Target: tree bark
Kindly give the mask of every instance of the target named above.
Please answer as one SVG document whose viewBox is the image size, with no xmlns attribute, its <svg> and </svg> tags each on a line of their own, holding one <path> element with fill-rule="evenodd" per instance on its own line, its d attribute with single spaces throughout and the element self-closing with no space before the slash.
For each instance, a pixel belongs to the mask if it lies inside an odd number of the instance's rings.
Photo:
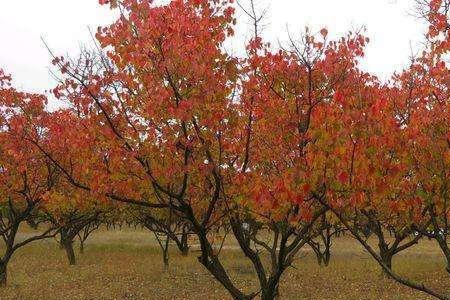
<svg viewBox="0 0 450 300">
<path fill-rule="evenodd" d="M 393 255 L 389 252 L 381 252 L 380 255 L 383 263 L 390 269 L 392 269 L 392 261 Z M 385 276 L 389 276 L 389 274 L 383 268 L 383 273 Z"/>
<path fill-rule="evenodd" d="M 69 265 L 76 265 L 76 259 L 73 247 L 73 241 L 67 240 L 69 241 L 65 240 L 67 241 L 63 241 L 63 245 L 69 262 Z"/>
<path fill-rule="evenodd" d="M 7 263 L 3 262 L 0 262 L 0 287 L 5 287 L 7 283 Z"/>
<path fill-rule="evenodd" d="M 84 253 L 84 241 L 80 240 L 79 253 L 82 254 Z"/>
<path fill-rule="evenodd" d="M 329 249 L 327 248 L 324 253 L 323 262 L 323 263 L 325 267 L 329 266 L 330 259 L 331 257 L 331 253 Z"/>
<path fill-rule="evenodd" d="M 183 202 L 183 208 L 186 218 L 192 226 L 193 233 L 198 237 L 200 245 L 201 251 L 200 250 L 201 255 L 197 259 L 210 273 L 229 293 L 235 300 L 246 300 L 255 299 L 256 293 L 249 295 L 244 294 L 239 288 L 235 286 L 218 257 L 214 253 L 212 246 L 207 237 L 207 231 L 204 225 L 205 221 L 201 223 L 197 220 L 191 207 Z"/>
<path fill-rule="evenodd" d="M 439 231 L 436 235 L 435 240 L 437 241 L 442 252 L 443 253 L 446 260 L 446 270 L 450 275 L 450 249 L 447 244 L 446 238 L 440 235 Z"/>
<path fill-rule="evenodd" d="M 261 299 L 264 300 L 272 300 L 279 299 L 279 283 L 281 275 L 282 274 L 275 274 L 269 278 L 268 282 L 266 287 L 262 288 L 261 293 Z"/>
<path fill-rule="evenodd" d="M 178 248 L 182 256 L 188 256 L 189 252 L 188 237 L 187 233 L 185 233 L 183 232 L 180 239 L 175 241 Z"/>
<path fill-rule="evenodd" d="M 206 235 L 201 229 L 196 233 L 199 239 L 201 248 L 201 256 L 198 257 L 198 261 L 214 276 L 216 280 L 220 282 L 224 288 L 228 291 L 235 300 L 249 300 L 255 297 L 251 295 L 246 295 L 239 290 L 232 282 L 218 258 L 214 255 L 213 250 L 210 244 L 207 239 Z"/>
<path fill-rule="evenodd" d="M 317 262 L 319 266 L 322 266 L 323 261 L 322 256 L 321 254 L 316 252 L 316 256 Z"/>
<path fill-rule="evenodd" d="M 278 295 L 278 288 L 272 290 L 270 289 L 263 289 L 262 291 L 261 300 L 273 300 L 277 299 Z"/>
<path fill-rule="evenodd" d="M 169 268 L 169 240 L 170 240 L 169 236 L 166 236 L 165 245 L 164 243 L 163 252 L 163 261 L 165 270 L 168 270 Z"/>
<path fill-rule="evenodd" d="M 167 251 L 163 251 L 163 259 L 164 269 L 167 270 L 169 269 L 169 260 L 168 256 Z"/>
</svg>

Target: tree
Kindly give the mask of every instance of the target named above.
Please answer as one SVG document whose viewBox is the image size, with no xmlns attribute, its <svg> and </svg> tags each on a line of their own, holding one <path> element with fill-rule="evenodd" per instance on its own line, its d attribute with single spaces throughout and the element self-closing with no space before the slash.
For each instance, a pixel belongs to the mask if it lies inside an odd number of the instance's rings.
<svg viewBox="0 0 450 300">
<path fill-rule="evenodd" d="M 296 254 L 314 235 L 310 229 L 325 210 L 309 193 L 321 185 L 323 171 L 320 164 L 310 167 L 310 163 L 321 162 L 315 156 L 325 157 L 318 150 L 321 145 L 310 138 L 328 111 L 329 100 L 339 85 L 350 85 L 357 65 L 356 58 L 361 55 L 365 39 L 359 35 L 350 35 L 340 41 L 325 44 L 326 31 L 322 29 L 319 41 L 307 32 L 301 49 L 293 43 L 292 50 L 273 53 L 257 38 L 249 43 L 250 58 L 240 67 L 238 59 L 226 55 L 221 49 L 224 38 L 232 33 L 232 10 L 227 3 L 215 4 L 209 1 L 173 1 L 165 6 L 153 6 L 145 2 L 120 3 L 124 14 L 116 23 L 99 31 L 97 37 L 103 49 L 114 49 L 94 57 L 86 55 L 72 62 L 55 56 L 54 62 L 66 77 L 55 91 L 55 95 L 70 102 L 74 108 L 52 115 L 48 129 L 55 134 L 55 140 L 44 146 L 35 143 L 58 167 L 73 185 L 93 193 L 98 197 L 155 208 L 169 208 L 187 221 L 199 239 L 202 251 L 199 260 L 236 299 L 252 298 L 258 293 L 244 294 L 231 280 L 207 237 L 211 228 L 225 218 L 229 223 L 243 253 L 253 264 L 259 281 L 263 299 L 272 299 L 278 295 L 278 284 L 283 273 L 293 262 Z M 261 240 L 257 233 L 266 230 L 273 234 L 270 243 Z M 264 265 L 259 249 L 266 250 L 272 259 L 268 267 Z M 244 229 L 244 224 L 251 224 L 249 230 Z M 73 128 L 82 128 L 81 133 Z"/>
<path fill-rule="evenodd" d="M 331 252 L 332 242 L 335 237 L 345 232 L 345 228 L 340 223 L 332 214 L 329 213 L 322 215 L 321 219 L 317 226 L 319 227 L 318 229 L 319 233 L 317 237 L 310 240 L 308 244 L 312 249 L 316 255 L 317 261 L 319 265 L 328 266 L 330 262 L 331 256 Z"/>
<path fill-rule="evenodd" d="M 56 97 L 67 102 L 69 107 L 50 114 L 44 114 L 45 142 L 29 128 L 25 130 L 26 139 L 71 185 L 99 202 L 117 202 L 144 207 L 150 212 L 152 230 L 174 216 L 188 225 L 199 241 L 201 250 L 198 260 L 235 299 L 251 299 L 260 294 L 262 299 L 273 299 L 280 296 L 279 283 L 285 270 L 290 267 L 301 248 L 322 236 L 329 250 L 330 236 L 326 213 L 332 212 L 347 230 L 359 241 L 389 276 L 402 284 L 442 299 L 448 298 L 421 284 L 407 280 L 393 271 L 392 256 L 416 244 L 420 237 L 412 234 L 433 227 L 437 233 L 447 224 L 448 172 L 447 158 L 448 126 L 447 68 L 440 58 L 448 49 L 446 11 L 442 1 L 430 0 L 427 16 L 431 25 L 428 37 L 432 43 L 418 63 L 412 63 L 410 70 L 386 85 L 358 67 L 368 40 L 359 33 L 350 33 L 336 41 L 329 41 L 326 28 L 315 34 L 307 29 L 299 43 L 292 38 L 288 48 L 274 49 L 258 35 L 258 18 L 254 9 L 245 12 L 254 20 L 255 37 L 247 44 L 247 58 L 234 57 L 224 51 L 224 42 L 233 35 L 234 13 L 232 1 L 178 0 L 159 6 L 149 1 L 100 1 L 120 9 L 121 15 L 112 25 L 99 29 L 96 35 L 99 46 L 94 52 L 84 52 L 76 61 L 55 56 L 53 62 L 61 74 L 61 84 L 53 90 Z M 259 285 L 258 291 L 247 292 L 232 280 L 208 235 L 220 226 L 229 226 L 241 252 L 252 263 Z M 370 228 L 378 240 L 377 250 L 368 244 L 363 235 L 363 228 Z M 435 237 L 445 254 L 446 239 L 438 233 Z M 392 244 L 385 234 L 387 230 L 394 236 Z M 406 80 L 420 81 L 417 87 Z M 167 250 L 168 240 L 161 247 Z"/>
<path fill-rule="evenodd" d="M 449 39 L 449 14 L 450 2 L 446 0 L 416 1 L 419 16 L 425 19 L 429 24 L 425 51 L 418 58 L 414 59 L 409 69 L 396 78 L 399 86 L 405 87 L 399 94 L 407 100 L 405 105 L 400 105 L 405 119 L 405 125 L 407 133 L 408 161 L 411 167 L 412 179 L 414 183 L 414 192 L 420 201 L 419 205 L 428 221 L 425 225 L 421 224 L 415 224 L 416 230 L 436 241 L 446 261 L 446 270 L 450 273 L 450 250 L 447 242 L 448 224 L 449 180 L 450 176 L 449 169 L 450 130 L 449 121 L 449 79 L 447 63 L 444 57 L 450 48 Z"/>
<path fill-rule="evenodd" d="M 92 232 L 98 228 L 100 223 L 99 218 L 100 213 L 96 212 L 92 213 L 80 213 L 76 209 L 58 216 L 48 216 L 54 226 L 59 228 L 60 234 L 60 239 L 59 241 L 60 245 L 65 251 L 70 265 L 76 265 L 76 258 L 74 249 L 73 247 L 74 241 L 78 236 L 80 243 L 80 252 L 83 253 L 84 249 L 84 243 Z"/>
<path fill-rule="evenodd" d="M 340 121 L 343 125 L 335 132 L 330 132 L 336 139 L 342 150 L 334 153 L 335 165 L 338 171 L 335 182 L 330 182 L 324 188 L 328 189 L 327 202 L 321 201 L 330 208 L 351 233 L 378 262 L 386 274 L 400 283 L 417 290 L 422 291 L 441 299 L 447 299 L 446 296 L 422 284 L 408 280 L 394 272 L 392 266 L 392 256 L 414 245 L 422 235 L 412 235 L 419 228 L 427 227 L 430 222 L 424 217 L 423 200 L 417 193 L 417 183 L 414 169 L 415 165 L 411 163 L 409 143 L 411 125 L 410 118 L 415 112 L 415 91 L 404 85 L 382 86 L 376 82 L 370 83 L 366 78 L 366 83 L 355 92 L 345 97 L 350 108 L 345 112 L 349 117 L 342 116 Z M 378 242 L 378 249 L 376 250 L 366 242 L 359 229 L 365 224 L 374 232 Z M 386 237 L 385 232 L 393 233 L 393 242 Z M 328 117 L 327 121 L 333 122 L 332 117 Z M 424 115 L 419 115 L 420 120 Z"/>
<path fill-rule="evenodd" d="M 14 253 L 19 249 L 34 241 L 52 237 L 57 233 L 57 229 L 51 226 L 43 225 L 44 229 L 40 231 L 33 231 L 30 236 L 18 240 L 17 236 L 20 225 L 27 223 L 32 224 L 36 227 L 45 221 L 41 208 L 48 194 L 58 182 L 59 171 L 41 152 L 37 151 L 23 135 L 23 129 L 29 127 L 28 133 L 32 134 L 34 138 L 40 140 L 44 138 L 42 128 L 35 126 L 30 127 L 29 120 L 33 119 L 36 122 L 30 122 L 34 125 L 38 123 L 44 114 L 44 106 L 46 99 L 39 95 L 19 92 L 10 86 L 10 77 L 5 75 L 0 69 L 0 235 L 4 244 L 4 249 L 0 257 L 0 285 L 5 286 L 7 282 L 7 266 Z"/>
<path fill-rule="evenodd" d="M 189 229 L 189 225 L 181 218 L 173 214 L 170 210 L 166 211 L 158 211 L 158 215 L 155 215 L 155 212 L 150 210 L 142 210 L 137 213 L 138 214 L 137 218 L 140 224 L 152 232 L 153 232 L 163 252 L 163 260 L 166 267 L 168 267 L 168 253 L 169 241 L 173 241 L 182 255 L 187 257 L 189 250 L 188 239 Z M 160 236 L 165 237 L 165 246 L 161 241 Z"/>
</svg>

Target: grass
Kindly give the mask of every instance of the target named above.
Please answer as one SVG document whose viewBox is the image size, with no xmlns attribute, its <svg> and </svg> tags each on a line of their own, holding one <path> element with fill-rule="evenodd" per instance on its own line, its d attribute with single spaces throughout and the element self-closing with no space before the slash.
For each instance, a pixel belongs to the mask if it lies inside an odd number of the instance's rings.
<svg viewBox="0 0 450 300">
<path fill-rule="evenodd" d="M 158 247 L 149 232 L 131 229 L 108 231 L 102 229 L 94 234 L 86 245 L 85 253 L 78 256 L 78 265 L 72 267 L 68 266 L 64 253 L 53 240 L 41 241 L 24 248 L 15 254 L 9 266 L 9 285 L 0 291 L 0 300 L 39 300 L 136 299 L 230 299 L 227 293 L 205 270 L 197 261 L 198 253 L 194 248 L 188 257 L 182 257 L 173 248 L 169 270 L 164 270 Z M 377 266 L 362 250 L 357 243 L 345 236 L 335 241 L 330 267 L 319 267 L 312 252 L 306 249 L 300 255 L 294 266 L 285 273 L 281 286 L 281 299 L 384 299 L 401 300 L 432 299 L 424 295 L 401 286 L 384 277 Z M 444 263 L 437 249 L 432 242 L 425 240 L 406 253 L 394 258 L 394 270 L 413 279 L 422 281 L 435 288 L 445 291 L 450 285 L 450 276 L 444 272 Z M 242 287 L 250 291 L 256 288 L 255 276 L 252 268 L 230 240 L 227 248 L 222 252 L 224 263 L 235 281 Z"/>
</svg>

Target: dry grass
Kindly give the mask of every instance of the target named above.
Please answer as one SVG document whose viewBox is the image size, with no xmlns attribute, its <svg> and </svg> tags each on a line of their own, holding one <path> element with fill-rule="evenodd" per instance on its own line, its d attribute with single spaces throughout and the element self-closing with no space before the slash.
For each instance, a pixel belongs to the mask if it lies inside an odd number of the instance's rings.
<svg viewBox="0 0 450 300">
<path fill-rule="evenodd" d="M 195 249 L 188 257 L 182 257 L 174 250 L 171 254 L 171 263 L 170 270 L 164 271 L 159 251 L 150 234 L 144 231 L 127 229 L 128 230 L 108 231 L 102 230 L 96 233 L 88 243 L 85 254 L 79 256 L 78 266 L 68 267 L 64 254 L 53 241 L 44 241 L 33 244 L 16 253 L 9 267 L 9 284 L 7 288 L 0 291 L 0 299 L 46 300 L 105 299 L 230 299 L 225 290 L 215 282 L 197 261 Z M 355 242 L 347 238 L 340 238 L 335 244 L 332 260 L 329 267 L 319 267 L 316 263 L 314 255 L 309 251 L 302 252 L 294 267 L 284 275 L 281 290 L 283 299 L 432 299 L 403 287 L 382 276 L 380 270 Z M 450 276 L 443 272 L 443 262 L 436 247 L 430 241 L 423 241 L 411 251 L 394 259 L 394 269 L 403 274 L 407 274 L 410 278 L 423 281 L 431 286 L 444 290 L 450 286 Z M 251 267 L 238 251 L 233 250 L 232 242 L 228 242 L 229 246 L 222 254 L 227 267 L 236 281 L 243 287 L 250 289 L 255 288 L 255 277 Z"/>
</svg>

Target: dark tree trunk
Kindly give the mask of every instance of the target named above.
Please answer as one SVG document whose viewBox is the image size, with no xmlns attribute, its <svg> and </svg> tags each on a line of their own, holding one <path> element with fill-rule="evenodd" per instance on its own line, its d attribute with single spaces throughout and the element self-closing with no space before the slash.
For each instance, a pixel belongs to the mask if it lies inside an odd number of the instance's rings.
<svg viewBox="0 0 450 300">
<path fill-rule="evenodd" d="M 169 243 L 170 239 L 169 235 L 165 235 L 165 240 L 163 241 L 157 232 L 153 231 L 153 233 L 161 249 L 162 258 L 164 266 L 164 268 L 166 271 L 169 267 Z"/>
<path fill-rule="evenodd" d="M 198 260 L 210 273 L 229 293 L 234 300 L 249 300 L 255 298 L 256 295 L 247 295 L 240 291 L 234 284 L 219 259 L 214 252 L 212 246 L 207 237 L 207 231 L 205 227 L 202 223 L 206 223 L 205 220 L 201 223 L 196 218 L 192 209 L 189 205 L 182 203 L 183 211 L 192 228 L 193 232 L 198 238 L 201 250 L 201 254 L 198 258 Z"/>
<path fill-rule="evenodd" d="M 76 259 L 73 247 L 73 241 L 69 240 L 65 240 L 67 241 L 63 241 L 64 250 L 65 250 L 69 263 L 69 265 L 76 265 Z"/>
<path fill-rule="evenodd" d="M 277 299 L 278 295 L 278 288 L 276 289 L 272 289 L 274 290 L 268 289 L 263 289 L 262 291 L 261 300 L 272 300 Z"/>
<path fill-rule="evenodd" d="M 324 266 L 328 267 L 331 258 L 331 254 L 332 238 L 333 233 L 330 233 L 330 228 L 327 229 L 327 234 L 325 240 L 325 247 L 323 255 L 323 260 Z"/>
<path fill-rule="evenodd" d="M 319 266 L 328 266 L 330 261 L 331 255 L 330 249 L 332 244 L 328 241 L 327 241 L 323 250 L 321 249 L 321 245 L 319 244 L 314 244 L 313 242 L 309 243 L 312 249 L 316 256 L 317 262 Z"/>
<path fill-rule="evenodd" d="M 215 256 L 211 245 L 207 239 L 206 235 L 203 230 L 198 230 L 196 233 L 199 239 L 201 248 L 201 256 L 198 257 L 198 260 L 227 290 L 235 300 L 246 300 L 253 299 L 254 297 L 246 295 L 239 290 L 232 282 L 218 258 Z"/>
<path fill-rule="evenodd" d="M 3 262 L 0 262 L 0 287 L 5 287 L 7 283 L 7 263 Z"/>
<path fill-rule="evenodd" d="M 323 251 L 323 254 L 322 251 L 319 249 L 317 249 L 313 248 L 314 252 L 315 252 L 318 265 L 321 266 L 327 267 L 329 264 L 331 256 L 331 253 L 329 248 L 325 248 Z"/>
<path fill-rule="evenodd" d="M 188 256 L 189 254 L 189 247 L 187 246 L 185 247 L 184 245 L 180 250 L 182 256 Z"/>
<path fill-rule="evenodd" d="M 163 259 L 164 269 L 167 270 L 169 269 L 169 258 L 166 250 L 164 251 L 163 252 Z"/>
<path fill-rule="evenodd" d="M 270 300 L 279 299 L 279 283 L 281 275 L 282 274 L 278 275 L 276 274 L 270 278 L 269 279 L 266 287 L 262 288 L 261 293 L 261 299 L 264 300 Z"/>
<path fill-rule="evenodd" d="M 326 249 L 324 253 L 323 260 L 324 267 L 325 266 L 329 266 L 330 259 L 331 257 L 331 253 L 329 249 Z"/>
<path fill-rule="evenodd" d="M 316 254 L 315 252 L 316 256 L 317 262 L 319 266 L 322 266 L 323 261 L 323 257 L 322 257 L 321 253 L 316 252 Z"/>
<path fill-rule="evenodd" d="M 380 256 L 381 258 L 383 263 L 391 270 L 392 268 L 392 263 L 393 253 L 390 251 L 382 251 L 380 252 Z M 383 269 L 382 271 L 383 275 L 388 276 L 389 278 L 389 274 Z"/>
<path fill-rule="evenodd" d="M 187 256 L 189 253 L 188 236 L 189 235 L 185 232 L 183 232 L 181 236 L 181 237 L 180 241 L 176 243 L 178 248 L 181 253 L 182 256 Z"/>
<path fill-rule="evenodd" d="M 165 245 L 164 243 L 163 252 L 163 261 L 165 270 L 168 270 L 169 268 L 169 240 L 170 240 L 169 236 L 166 236 Z"/>
<path fill-rule="evenodd" d="M 436 235 L 435 240 L 437 241 L 442 252 L 443 253 L 446 260 L 446 270 L 450 275 L 450 248 L 448 247 L 446 238 L 438 232 Z"/>
<path fill-rule="evenodd" d="M 213 257 L 207 258 L 201 256 L 197 258 L 201 264 L 214 276 L 231 295 L 235 300 L 249 300 L 254 298 L 254 297 L 246 295 L 234 286 L 230 279 L 227 275 L 223 267 L 217 259 Z"/>
<path fill-rule="evenodd" d="M 80 240 L 79 253 L 82 254 L 84 253 L 84 241 Z"/>
<path fill-rule="evenodd" d="M 7 284 L 7 266 L 15 250 L 14 251 L 15 238 L 20 224 L 21 223 L 17 222 L 12 225 L 12 226 L 10 230 L 6 236 L 5 245 L 6 247 L 5 251 L 0 259 L 0 287 L 5 287 Z M 5 234 L 1 237 L 5 238 Z"/>
<path fill-rule="evenodd" d="M 261 300 L 273 300 L 278 299 L 278 287 L 274 289 L 263 289 L 262 291 Z"/>
</svg>

